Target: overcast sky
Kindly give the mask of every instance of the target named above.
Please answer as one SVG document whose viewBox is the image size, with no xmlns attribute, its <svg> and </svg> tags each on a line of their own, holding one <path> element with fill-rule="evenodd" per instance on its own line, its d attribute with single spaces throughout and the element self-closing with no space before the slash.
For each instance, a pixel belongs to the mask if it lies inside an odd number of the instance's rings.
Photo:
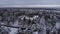
<svg viewBox="0 0 60 34">
<path fill-rule="evenodd" d="M 11 5 L 15 6 L 20 5 L 18 6 L 23 5 L 60 5 L 60 0 L 0 0 L 0 7 L 9 6 L 13 6 Z"/>
<path fill-rule="evenodd" d="M 0 5 L 3 4 L 21 4 L 19 5 L 24 4 L 53 4 L 57 5 L 60 4 L 60 0 L 0 0 Z"/>
</svg>

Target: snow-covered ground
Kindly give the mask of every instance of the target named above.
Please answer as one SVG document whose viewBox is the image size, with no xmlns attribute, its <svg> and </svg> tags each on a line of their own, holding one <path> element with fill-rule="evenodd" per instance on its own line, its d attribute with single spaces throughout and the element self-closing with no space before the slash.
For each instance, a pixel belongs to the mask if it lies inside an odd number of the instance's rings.
<svg viewBox="0 0 60 34">
<path fill-rule="evenodd" d="M 56 25 L 57 29 L 58 28 L 60 27 L 60 22 L 57 22 Z"/>
<path fill-rule="evenodd" d="M 10 34 L 16 34 L 18 32 L 18 28 L 10 28 L 11 32 L 8 33 Z"/>
<path fill-rule="evenodd" d="M 8 33 L 12 34 L 16 34 L 18 32 L 18 28 L 10 28 L 11 32 Z M 18 26 L 18 20 L 15 21 L 13 26 Z"/>
</svg>

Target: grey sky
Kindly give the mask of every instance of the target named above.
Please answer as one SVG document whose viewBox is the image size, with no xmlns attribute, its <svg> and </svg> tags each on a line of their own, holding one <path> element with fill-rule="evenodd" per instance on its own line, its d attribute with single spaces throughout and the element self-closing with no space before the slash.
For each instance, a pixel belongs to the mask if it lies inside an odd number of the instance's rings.
<svg viewBox="0 0 60 34">
<path fill-rule="evenodd" d="M 56 5 L 60 4 L 60 0 L 0 0 L 0 5 L 3 4 L 11 4 L 9 5 L 14 4 L 20 4 L 18 5 L 24 4 L 22 5 L 27 4 L 52 4 Z"/>
<path fill-rule="evenodd" d="M 30 5 L 34 5 L 35 6 L 35 5 L 60 5 L 60 0 L 0 0 L 0 7 L 21 7 L 21 6 L 29 5 L 28 8 Z M 27 7 L 27 6 L 26 6 Z M 58 7 L 58 6 L 57 6 Z M 60 7 L 60 6 L 59 7 Z"/>
</svg>

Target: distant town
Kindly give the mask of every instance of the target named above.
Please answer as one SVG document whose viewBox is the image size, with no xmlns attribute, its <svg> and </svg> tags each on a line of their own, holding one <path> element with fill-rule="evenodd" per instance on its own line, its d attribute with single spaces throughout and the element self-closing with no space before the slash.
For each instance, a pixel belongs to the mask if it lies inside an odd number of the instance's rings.
<svg viewBox="0 0 60 34">
<path fill-rule="evenodd" d="M 60 34 L 60 9 L 50 8 L 0 8 L 0 34 Z"/>
</svg>

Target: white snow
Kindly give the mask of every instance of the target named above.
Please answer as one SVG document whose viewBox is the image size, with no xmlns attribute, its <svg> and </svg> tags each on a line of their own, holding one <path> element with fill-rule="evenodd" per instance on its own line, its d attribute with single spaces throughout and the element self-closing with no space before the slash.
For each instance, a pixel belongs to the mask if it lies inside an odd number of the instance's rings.
<svg viewBox="0 0 60 34">
<path fill-rule="evenodd" d="M 33 34 L 38 34 L 37 30 L 36 32 L 33 32 Z"/>
<path fill-rule="evenodd" d="M 18 32 L 18 28 L 10 28 L 11 31 L 10 34 L 16 34 Z M 16 20 L 13 26 L 17 26 L 18 24 L 18 20 Z"/>
<path fill-rule="evenodd" d="M 16 34 L 18 31 L 18 29 L 16 28 L 11 28 L 11 30 L 10 34 Z"/>
</svg>

